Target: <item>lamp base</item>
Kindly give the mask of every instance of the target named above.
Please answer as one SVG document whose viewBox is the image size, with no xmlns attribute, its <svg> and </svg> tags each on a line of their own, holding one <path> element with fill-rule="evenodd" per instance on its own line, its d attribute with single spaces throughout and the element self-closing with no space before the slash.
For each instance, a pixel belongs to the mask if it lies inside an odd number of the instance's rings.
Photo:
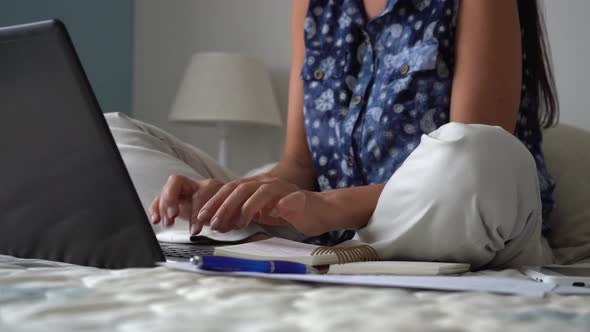
<svg viewBox="0 0 590 332">
<path fill-rule="evenodd" d="M 228 126 L 222 123 L 221 123 L 217 125 L 220 136 L 219 144 L 218 149 L 218 161 L 220 165 L 221 166 L 227 168 L 228 166 L 228 162 L 227 143 L 229 134 L 228 127 Z"/>
</svg>

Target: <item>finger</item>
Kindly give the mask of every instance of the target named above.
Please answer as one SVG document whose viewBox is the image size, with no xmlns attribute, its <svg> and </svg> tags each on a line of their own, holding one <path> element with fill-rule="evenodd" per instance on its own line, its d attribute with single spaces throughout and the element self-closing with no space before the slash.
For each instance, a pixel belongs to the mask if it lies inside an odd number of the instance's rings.
<svg viewBox="0 0 590 332">
<path fill-rule="evenodd" d="M 153 224 L 158 224 L 161 220 L 159 212 L 159 195 L 155 197 L 155 198 L 150 205 L 149 209 L 148 207 L 148 212 L 150 220 Z"/>
<path fill-rule="evenodd" d="M 280 195 L 273 189 L 271 185 L 267 184 L 262 184 L 256 191 L 243 205 L 241 210 L 241 214 L 243 218 L 249 221 L 255 218 L 261 219 L 267 216 L 270 212 L 270 211 L 276 204 L 280 198 Z"/>
<path fill-rule="evenodd" d="M 192 208 L 191 216 L 189 222 L 190 223 L 189 230 L 191 235 L 196 235 L 200 233 L 204 224 L 209 220 L 199 220 L 199 213 L 204 204 L 206 204 L 219 190 L 223 184 L 220 182 L 218 183 L 210 183 L 207 185 L 203 185 L 198 191 L 193 194 L 192 201 Z"/>
<path fill-rule="evenodd" d="M 180 210 L 179 214 L 177 218 L 181 218 L 189 222 L 192 214 L 192 199 L 187 201 L 186 199 L 182 199 L 179 204 L 179 210 Z"/>
<path fill-rule="evenodd" d="M 265 215 L 267 216 L 261 217 L 256 221 L 260 224 L 274 226 L 287 225 L 290 223 L 289 222 L 282 218 L 278 217 L 273 217 L 269 215 Z"/>
<path fill-rule="evenodd" d="M 251 221 L 246 219 L 242 217 L 240 210 L 241 209 L 237 209 L 236 213 L 231 217 L 228 220 L 227 227 L 222 231 L 224 232 L 232 230 L 236 230 L 241 229 L 249 225 Z"/>
<path fill-rule="evenodd" d="M 228 196 L 235 190 L 240 183 L 239 181 L 232 181 L 222 186 L 202 207 L 198 213 L 197 218 L 200 223 L 203 223 L 211 220 L 219 208 L 223 203 Z"/>
<path fill-rule="evenodd" d="M 174 223 L 174 219 L 179 215 L 179 201 L 183 193 L 192 193 L 196 188 L 194 186 L 195 182 L 183 176 L 171 175 L 164 186 L 160 197 L 159 212 L 165 226 L 172 226 Z"/>
<path fill-rule="evenodd" d="M 259 182 L 250 182 L 239 184 L 225 200 L 221 205 L 211 220 L 211 229 L 222 232 L 226 232 L 234 228 L 238 225 L 246 223 L 242 220 L 240 220 L 241 214 L 241 208 L 245 201 L 249 199 L 256 190 L 260 187 L 261 183 Z"/>
</svg>

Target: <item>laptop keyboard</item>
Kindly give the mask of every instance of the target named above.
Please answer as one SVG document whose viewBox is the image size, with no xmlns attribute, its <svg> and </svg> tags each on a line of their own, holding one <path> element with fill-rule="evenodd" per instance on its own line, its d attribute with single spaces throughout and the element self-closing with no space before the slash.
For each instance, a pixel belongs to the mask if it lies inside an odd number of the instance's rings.
<svg viewBox="0 0 590 332">
<path fill-rule="evenodd" d="M 195 245 L 186 244 L 182 244 L 162 243 L 161 241 L 160 245 L 163 252 L 166 257 L 185 258 L 190 258 L 194 256 L 202 256 L 213 255 L 214 249 L 215 247 L 211 246 Z"/>
</svg>

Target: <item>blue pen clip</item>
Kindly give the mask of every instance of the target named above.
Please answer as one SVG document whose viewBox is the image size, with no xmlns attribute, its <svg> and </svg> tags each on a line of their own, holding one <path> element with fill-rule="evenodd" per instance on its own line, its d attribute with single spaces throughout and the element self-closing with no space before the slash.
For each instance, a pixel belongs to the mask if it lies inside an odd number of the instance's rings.
<svg viewBox="0 0 590 332">
<path fill-rule="evenodd" d="M 245 259 L 219 256 L 194 256 L 189 260 L 192 264 L 203 270 L 225 272 L 248 272 L 271 273 L 299 274 L 316 273 L 314 268 L 309 268 L 305 265 L 300 263 L 284 261 L 269 261 Z"/>
</svg>

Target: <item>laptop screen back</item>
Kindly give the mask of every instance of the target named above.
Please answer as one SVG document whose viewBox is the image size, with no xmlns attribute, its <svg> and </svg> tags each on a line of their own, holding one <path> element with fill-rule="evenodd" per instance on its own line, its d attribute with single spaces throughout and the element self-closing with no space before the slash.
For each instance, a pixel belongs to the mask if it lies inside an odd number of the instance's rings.
<svg viewBox="0 0 590 332">
<path fill-rule="evenodd" d="M 39 258 L 105 268 L 146 267 L 164 259 L 124 165 L 67 34 L 60 22 L 52 21 L 0 30 L 0 164 L 0 254 L 26 258 Z"/>
</svg>

